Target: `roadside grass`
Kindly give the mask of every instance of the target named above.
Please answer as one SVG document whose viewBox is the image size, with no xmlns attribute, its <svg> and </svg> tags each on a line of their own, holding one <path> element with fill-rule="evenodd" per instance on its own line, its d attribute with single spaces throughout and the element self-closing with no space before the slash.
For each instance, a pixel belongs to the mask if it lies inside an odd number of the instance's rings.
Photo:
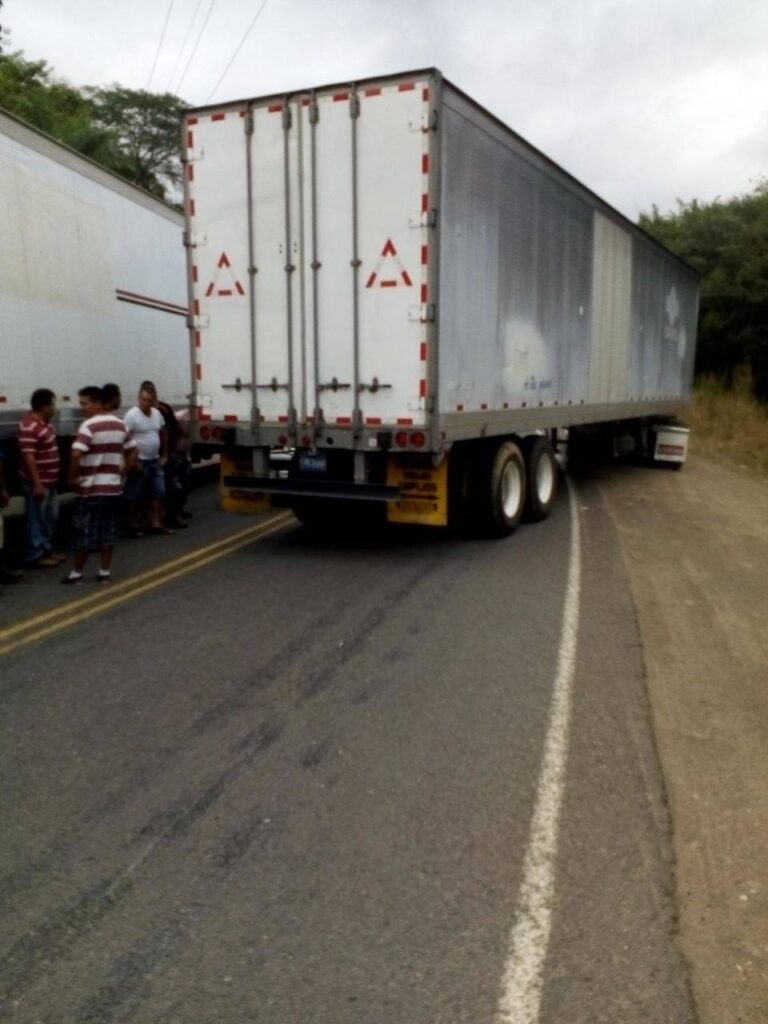
<svg viewBox="0 0 768 1024">
<path fill-rule="evenodd" d="M 753 395 L 751 374 L 746 370 L 737 374 L 732 388 L 727 388 L 719 378 L 708 376 L 697 381 L 692 402 L 685 417 L 691 429 L 691 450 L 720 462 L 745 468 L 762 477 L 768 477 L 768 406 L 760 403 Z"/>
</svg>

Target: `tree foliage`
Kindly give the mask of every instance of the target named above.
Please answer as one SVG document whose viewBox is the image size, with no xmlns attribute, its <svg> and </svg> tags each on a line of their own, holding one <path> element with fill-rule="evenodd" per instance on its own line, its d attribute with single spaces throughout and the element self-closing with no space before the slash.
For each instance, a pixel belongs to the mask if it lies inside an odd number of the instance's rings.
<svg viewBox="0 0 768 1024">
<path fill-rule="evenodd" d="M 76 88 L 54 78 L 52 70 L 45 61 L 30 61 L 20 52 L 0 56 L 0 106 L 13 114 L 131 181 L 161 197 L 171 200 L 176 199 L 181 175 L 180 142 L 180 114 L 185 104 L 177 96 L 124 89 L 119 84 L 106 89 Z"/>
<path fill-rule="evenodd" d="M 131 90 L 114 83 L 109 89 L 86 89 L 93 111 L 95 125 L 102 130 L 113 133 L 117 137 L 121 151 L 127 156 L 132 168 L 132 179 L 145 188 L 161 195 L 178 188 L 181 180 L 180 137 L 181 114 L 185 105 L 181 99 L 169 93 L 157 94 L 142 90 Z"/>
<path fill-rule="evenodd" d="M 732 383 L 737 366 L 750 366 L 758 395 L 768 400 L 768 180 L 744 196 L 708 204 L 679 202 L 677 211 L 662 216 L 655 206 L 650 214 L 641 214 L 640 225 L 702 274 L 697 369 L 698 373 L 713 373 Z"/>
</svg>

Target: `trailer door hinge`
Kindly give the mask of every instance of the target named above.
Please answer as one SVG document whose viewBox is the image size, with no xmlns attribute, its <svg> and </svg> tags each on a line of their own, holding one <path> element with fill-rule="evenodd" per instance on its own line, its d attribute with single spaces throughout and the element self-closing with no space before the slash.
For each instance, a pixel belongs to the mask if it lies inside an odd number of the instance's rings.
<svg viewBox="0 0 768 1024">
<path fill-rule="evenodd" d="M 207 244 L 207 234 L 204 233 L 198 234 L 185 230 L 183 233 L 183 245 L 188 248 L 195 248 Z"/>
<path fill-rule="evenodd" d="M 187 149 L 184 158 L 184 162 L 195 162 L 204 159 L 205 155 L 205 149 L 201 147 L 202 148 L 191 149 Z"/>
<path fill-rule="evenodd" d="M 434 208 L 433 209 L 409 216 L 409 225 L 411 228 L 430 227 L 437 227 L 437 212 Z"/>
<path fill-rule="evenodd" d="M 210 317 L 206 314 L 202 314 L 198 315 L 192 315 L 187 318 L 187 326 L 192 329 L 198 330 L 208 328 L 210 324 Z"/>
<path fill-rule="evenodd" d="M 420 116 L 409 121 L 409 130 L 412 132 L 425 132 L 437 129 L 437 112 L 433 110 L 423 112 Z"/>
<path fill-rule="evenodd" d="M 409 322 L 419 322 L 423 323 L 430 322 L 434 322 L 436 317 L 436 310 L 434 304 L 422 304 L 410 306 L 408 310 L 408 318 Z"/>
</svg>

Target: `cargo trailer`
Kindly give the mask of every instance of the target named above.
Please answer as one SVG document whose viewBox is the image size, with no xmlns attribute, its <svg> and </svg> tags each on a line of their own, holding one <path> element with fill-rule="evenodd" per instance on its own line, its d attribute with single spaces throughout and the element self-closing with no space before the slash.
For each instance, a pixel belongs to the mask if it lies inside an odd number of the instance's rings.
<svg viewBox="0 0 768 1024">
<path fill-rule="evenodd" d="M 153 379 L 162 397 L 179 408 L 189 407 L 189 362 L 186 272 L 181 211 L 128 182 L 12 116 L 0 110 L 0 442 L 7 446 L 13 462 L 17 426 L 35 389 L 46 386 L 56 392 L 58 409 L 55 425 L 65 449 L 80 421 L 78 389 L 111 381 L 119 384 L 127 401 L 131 403 L 143 378 Z"/>
<path fill-rule="evenodd" d="M 389 521 L 442 525 L 466 521 L 496 536 L 510 532 L 523 516 L 542 518 L 553 505 L 557 479 L 555 432 L 568 430 L 573 458 L 594 435 L 622 452 L 631 448 L 679 461 L 685 439 L 668 431 L 655 447 L 653 426 L 667 424 L 688 400 L 692 382 L 698 299 L 697 273 L 432 69 L 195 109 L 184 116 L 185 200 L 193 390 L 197 441 L 222 450 L 225 506 L 232 508 L 262 507 L 265 502 L 288 504 L 307 522 L 321 523 L 384 510 Z M 275 468 L 270 451 L 285 450 L 288 470 Z"/>
</svg>

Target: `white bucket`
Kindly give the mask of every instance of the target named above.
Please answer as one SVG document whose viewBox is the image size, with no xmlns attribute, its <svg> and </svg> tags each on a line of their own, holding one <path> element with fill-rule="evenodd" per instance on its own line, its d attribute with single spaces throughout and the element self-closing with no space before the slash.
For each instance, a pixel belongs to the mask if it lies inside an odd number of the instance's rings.
<svg viewBox="0 0 768 1024">
<path fill-rule="evenodd" d="M 688 428 L 665 425 L 654 424 L 653 429 L 656 435 L 656 440 L 654 454 L 654 459 L 661 462 L 682 463 L 686 461 L 690 431 Z"/>
</svg>

